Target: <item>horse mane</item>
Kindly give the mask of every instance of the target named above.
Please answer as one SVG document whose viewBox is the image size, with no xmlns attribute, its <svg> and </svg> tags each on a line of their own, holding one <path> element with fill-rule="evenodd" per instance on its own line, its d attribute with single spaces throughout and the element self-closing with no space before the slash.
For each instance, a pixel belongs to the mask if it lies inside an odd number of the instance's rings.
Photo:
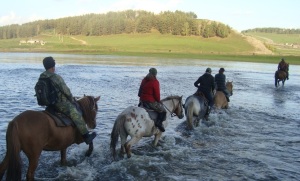
<svg viewBox="0 0 300 181">
<path fill-rule="evenodd" d="M 82 110 L 83 115 L 82 115 L 85 119 L 86 121 L 91 120 L 93 120 L 92 114 L 90 114 L 91 110 L 95 109 L 96 112 L 98 110 L 98 106 L 95 101 L 93 97 L 91 96 L 85 96 L 83 97 L 78 100 L 77 101 L 80 106 Z"/>
<path fill-rule="evenodd" d="M 172 96 L 169 96 L 161 100 L 161 102 L 173 99 L 179 99 L 182 97 L 175 95 L 176 96 L 170 95 Z"/>
</svg>

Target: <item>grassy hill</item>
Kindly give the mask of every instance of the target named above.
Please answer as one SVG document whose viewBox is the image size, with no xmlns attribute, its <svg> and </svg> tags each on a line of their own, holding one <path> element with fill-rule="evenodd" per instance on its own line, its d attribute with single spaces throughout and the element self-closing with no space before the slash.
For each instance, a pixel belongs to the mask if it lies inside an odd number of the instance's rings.
<svg viewBox="0 0 300 181">
<path fill-rule="evenodd" d="M 291 55 L 300 56 L 300 34 L 284 34 L 270 33 L 253 32 L 249 33 L 246 33 L 245 35 L 254 37 L 255 38 L 263 42 L 264 42 L 265 45 L 275 53 L 273 54 L 282 55 Z"/>
<path fill-rule="evenodd" d="M 299 58 L 300 54 L 296 51 L 289 50 L 289 51 L 279 49 L 273 44 L 268 44 L 267 40 L 271 39 L 273 42 L 277 42 L 277 36 L 258 35 L 250 34 L 251 36 L 259 39 L 264 42 L 270 48 L 275 50 L 273 54 L 267 54 L 262 50 L 258 49 L 256 43 L 250 43 L 247 38 L 238 33 L 232 32 L 228 38 L 205 38 L 193 36 L 184 36 L 162 35 L 158 33 L 140 34 L 124 34 L 101 36 L 62 36 L 50 34 L 44 34 L 31 39 L 46 42 L 44 45 L 38 44 L 34 44 L 20 43 L 20 41 L 30 39 L 20 39 L 0 40 L 0 52 L 45 52 L 68 53 L 91 54 L 108 54 L 123 55 L 146 56 L 154 56 L 176 58 L 188 58 L 205 59 L 224 60 L 241 61 L 264 62 L 277 63 L 280 58 L 284 55 L 288 59 L 291 64 L 300 64 Z"/>
</svg>

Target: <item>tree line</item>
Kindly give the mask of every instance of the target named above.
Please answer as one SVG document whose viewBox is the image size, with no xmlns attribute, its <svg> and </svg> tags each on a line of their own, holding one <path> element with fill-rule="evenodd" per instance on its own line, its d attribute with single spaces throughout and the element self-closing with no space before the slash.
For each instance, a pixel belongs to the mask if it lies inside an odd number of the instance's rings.
<svg viewBox="0 0 300 181">
<path fill-rule="evenodd" d="M 285 34 L 300 34 L 300 29 L 292 29 L 278 28 L 274 28 L 268 27 L 270 28 L 258 28 L 250 29 L 242 31 L 242 33 L 260 32 L 261 33 L 270 33 Z"/>
<path fill-rule="evenodd" d="M 45 33 L 51 33 L 65 35 L 73 35 L 96 36 L 119 34 L 125 33 L 129 34 L 140 33 L 149 33 L 155 30 L 163 34 L 169 34 L 183 36 L 201 36 L 206 38 L 213 37 L 218 37 L 225 38 L 230 34 L 231 30 L 229 26 L 219 22 L 212 21 L 201 19 L 197 19 L 197 14 L 190 12 L 174 11 L 176 12 L 166 11 L 156 14 L 142 10 L 125 10 L 127 11 L 114 12 L 110 12 L 103 14 L 89 14 L 78 16 L 68 17 L 56 19 L 34 21 L 20 25 L 18 24 L 14 24 L 0 27 L 0 39 L 25 38 L 29 38 Z"/>
</svg>

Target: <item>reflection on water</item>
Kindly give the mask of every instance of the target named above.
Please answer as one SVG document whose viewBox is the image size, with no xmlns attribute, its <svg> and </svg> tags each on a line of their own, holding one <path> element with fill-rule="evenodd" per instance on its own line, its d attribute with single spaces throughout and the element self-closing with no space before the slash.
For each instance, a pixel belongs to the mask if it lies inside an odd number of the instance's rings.
<svg viewBox="0 0 300 181">
<path fill-rule="evenodd" d="M 300 119 L 297 111 L 300 104 L 300 66 L 291 66 L 290 79 L 286 82 L 285 87 L 274 88 L 274 75 L 277 65 L 271 64 L 243 63 L 226 61 L 191 60 L 112 56 L 51 54 L 57 60 L 57 73 L 63 77 L 75 96 L 90 95 L 101 96 L 97 118 L 97 126 L 95 130 L 98 134 L 94 142 L 95 148 L 91 158 L 85 158 L 84 154 L 87 149 L 85 144 L 70 146 L 67 153 L 68 167 L 59 167 L 60 152 L 43 152 L 36 173 L 37 180 L 170 180 L 174 181 L 191 180 L 298 180 L 300 176 L 300 164 L 299 160 L 300 142 Z M 138 101 L 137 93 L 140 82 L 151 67 L 156 67 L 158 71 L 158 78 L 161 84 L 161 98 L 171 95 L 182 95 L 184 99 L 195 92 L 194 81 L 205 72 L 206 67 L 211 67 L 215 75 L 220 67 L 224 67 L 227 78 L 234 83 L 234 94 L 231 98 L 230 109 L 213 112 L 210 116 L 211 122 L 210 126 L 202 125 L 186 136 L 184 119 L 171 118 L 164 134 L 162 146 L 155 148 L 151 146 L 152 138 L 143 138 L 138 144 L 133 146 L 133 156 L 129 159 L 125 158 L 115 162 L 111 159 L 109 147 L 110 134 L 114 121 L 119 113 L 129 105 L 137 105 Z M 28 109 L 39 110 L 44 109 L 37 105 L 34 95 L 34 86 L 39 75 L 43 70 L 41 60 L 50 54 L 39 53 L 0 53 L 0 114 L 1 118 L 0 127 L 0 159 L 3 159 L 6 150 L 5 135 L 8 122 L 21 112 Z M 29 162 L 21 153 L 23 160 L 23 179 Z"/>
</svg>

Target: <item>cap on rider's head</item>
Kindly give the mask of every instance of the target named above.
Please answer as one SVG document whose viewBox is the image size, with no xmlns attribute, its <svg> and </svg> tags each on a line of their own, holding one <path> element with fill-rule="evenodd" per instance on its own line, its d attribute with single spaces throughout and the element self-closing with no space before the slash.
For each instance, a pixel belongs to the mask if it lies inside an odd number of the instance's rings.
<svg viewBox="0 0 300 181">
<path fill-rule="evenodd" d="M 157 75 L 157 70 L 154 68 L 150 68 L 149 71 L 149 73 L 155 76 Z"/>
<path fill-rule="evenodd" d="M 283 59 L 282 57 L 281 61 L 285 61 L 284 57 Z"/>
<path fill-rule="evenodd" d="M 207 68 L 206 71 L 207 73 L 211 73 L 212 72 L 211 68 Z"/>
<path fill-rule="evenodd" d="M 225 69 L 224 68 L 220 68 L 219 72 L 225 72 Z"/>
</svg>

